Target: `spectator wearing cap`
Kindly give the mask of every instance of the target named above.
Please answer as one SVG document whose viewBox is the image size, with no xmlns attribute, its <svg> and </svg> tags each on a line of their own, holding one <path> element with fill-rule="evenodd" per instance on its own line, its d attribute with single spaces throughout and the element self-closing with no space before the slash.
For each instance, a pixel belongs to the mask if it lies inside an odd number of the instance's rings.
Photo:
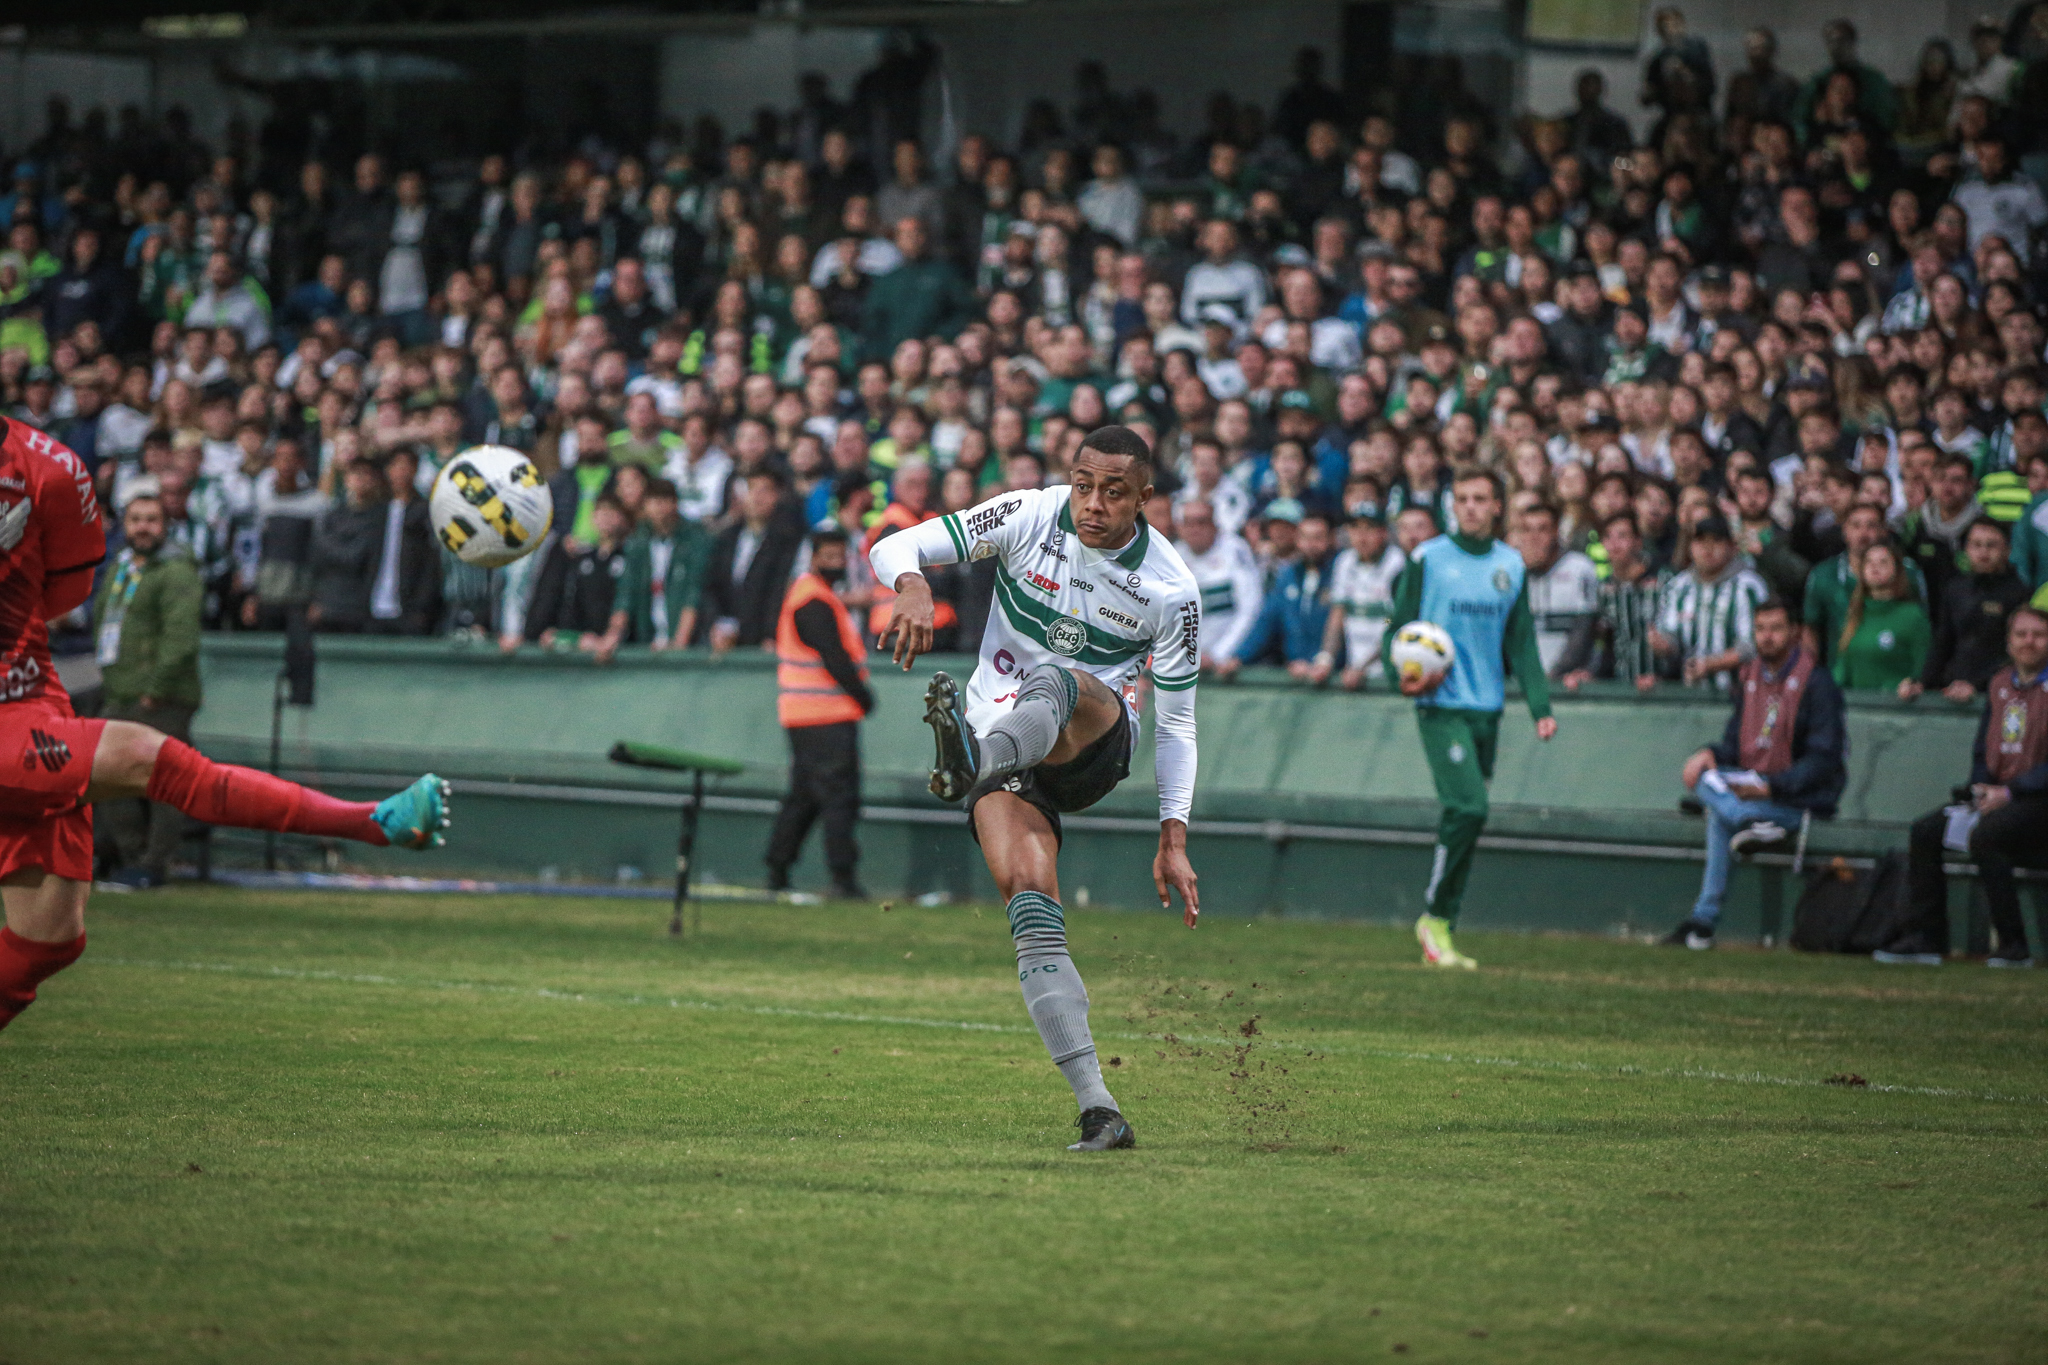
<svg viewBox="0 0 2048 1365">
<path fill-rule="evenodd" d="M 621 643 L 645 644 L 655 651 L 687 648 L 695 634 L 700 601 L 713 546 L 711 537 L 701 524 L 680 516 L 677 488 L 668 479 L 652 479 L 642 502 L 642 522 L 624 541 L 624 564 L 605 637 L 596 652 L 600 661 L 609 661 Z"/>
<path fill-rule="evenodd" d="M 1277 570 L 1255 621 L 1232 655 L 1224 660 L 1218 674 L 1227 682 L 1246 664 L 1279 663 L 1297 680 L 1322 683 L 1333 671 L 1329 659 L 1320 662 L 1333 584 L 1334 538 L 1329 516 L 1318 512 L 1304 513 L 1299 505 L 1278 499 L 1265 511 L 1269 521 L 1289 522 L 1295 529 L 1296 556 Z"/>
<path fill-rule="evenodd" d="M 56 412 L 57 377 L 54 369 L 46 364 L 34 364 L 22 375 L 22 400 L 7 413 L 10 419 L 44 432 L 52 431 L 60 420 Z"/>
<path fill-rule="evenodd" d="M 1653 645 L 1659 654 L 1675 662 L 1685 683 L 1727 691 L 1737 669 L 1751 657 L 1754 612 L 1770 596 L 1761 576 L 1736 555 L 1730 527 L 1721 515 L 1709 514 L 1693 526 L 1690 544 L 1691 565 L 1668 584 Z"/>
<path fill-rule="evenodd" d="M 253 352 L 268 342 L 271 334 L 268 302 L 255 282 L 239 273 L 231 254 L 225 250 L 215 250 L 208 256 L 202 285 L 185 314 L 182 324 L 188 329 L 229 327 L 239 333 L 247 350 Z"/>
<path fill-rule="evenodd" d="M 1946 850 L 1965 855 L 1975 865 L 1998 942 L 1988 966 L 2029 968 L 2033 961 L 2014 876 L 2017 865 L 2040 866 L 2048 852 L 2048 612 L 2022 605 L 2008 616 L 2006 651 L 2012 661 L 1993 676 L 1972 748 L 1968 801 L 1931 811 L 1911 826 L 1908 869 L 1911 921 L 1898 940 L 1873 954 L 1882 963 L 1940 965 L 1950 945 L 1945 868 Z"/>
<path fill-rule="evenodd" d="M 1757 603 L 1744 644 L 1732 711 L 1720 742 L 1698 750 L 1686 762 L 1681 777 L 1706 809 L 1706 866 L 1699 894 L 1690 915 L 1663 942 L 1695 949 L 1712 948 L 1734 852 L 1781 842 L 1810 815 L 1831 818 L 1846 784 L 1847 742 L 1842 694 L 1825 669 L 1799 642 L 1787 606 L 1775 598 Z"/>
<path fill-rule="evenodd" d="M 2011 565 L 2008 532 L 2003 525 L 1987 517 L 1974 522 L 1964 537 L 1965 570 L 1953 574 L 1944 587 L 1935 616 L 1935 632 L 1918 688 L 1939 692 L 1958 705 L 1972 702 L 1986 690 L 1992 677 L 2006 663 L 2005 640 L 2010 612 L 2026 602 L 2031 590 Z"/>
</svg>

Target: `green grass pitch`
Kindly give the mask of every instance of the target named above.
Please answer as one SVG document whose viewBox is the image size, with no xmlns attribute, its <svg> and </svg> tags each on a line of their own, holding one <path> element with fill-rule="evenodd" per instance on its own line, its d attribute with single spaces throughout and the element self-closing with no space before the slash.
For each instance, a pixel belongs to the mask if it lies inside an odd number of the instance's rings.
<svg viewBox="0 0 2048 1365">
<path fill-rule="evenodd" d="M 89 953 L 0 1039 L 0 1362 L 91 1361 L 945 1361 L 2039 1361 L 2048 1357 L 2048 977 L 1952 964 L 1938 971 L 1730 950 L 1695 955 L 1600 940 L 1467 934 L 1479 973 L 1429 972 L 1405 932 L 1336 924 L 1215 918 L 1191 934 L 1167 916 L 1076 912 L 1070 923 L 1109 1080 L 1140 1136 L 1138 1151 L 1070 1157 L 1072 1101 L 1023 1014 L 1000 910 L 710 905 L 703 940 L 669 942 L 660 904 L 587 900 L 254 893 L 195 888 L 95 900 Z"/>
</svg>

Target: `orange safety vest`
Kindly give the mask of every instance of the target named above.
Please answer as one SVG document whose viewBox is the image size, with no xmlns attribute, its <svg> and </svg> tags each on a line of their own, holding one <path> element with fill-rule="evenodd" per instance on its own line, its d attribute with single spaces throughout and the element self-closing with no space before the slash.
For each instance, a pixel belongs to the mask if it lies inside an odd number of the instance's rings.
<svg viewBox="0 0 2048 1365">
<path fill-rule="evenodd" d="M 875 545 L 885 534 L 910 529 L 940 515 L 932 510 L 920 515 L 911 512 L 901 504 L 891 502 L 870 530 L 863 543 L 863 552 L 871 552 Z M 894 585 L 877 582 L 869 610 L 868 632 L 879 638 L 888 631 L 896 595 Z M 941 629 L 957 624 L 958 616 L 951 603 L 940 601 L 934 605 L 934 629 Z"/>
<path fill-rule="evenodd" d="M 823 600 L 834 613 L 843 647 L 856 663 L 864 682 L 869 674 L 863 661 L 866 645 L 847 610 L 829 584 L 816 573 L 805 573 L 792 584 L 785 597 L 777 627 L 778 720 L 787 729 L 862 720 L 864 714 L 858 702 L 844 691 L 825 668 L 819 653 L 799 639 L 795 623 L 796 610 L 814 600 Z"/>
</svg>

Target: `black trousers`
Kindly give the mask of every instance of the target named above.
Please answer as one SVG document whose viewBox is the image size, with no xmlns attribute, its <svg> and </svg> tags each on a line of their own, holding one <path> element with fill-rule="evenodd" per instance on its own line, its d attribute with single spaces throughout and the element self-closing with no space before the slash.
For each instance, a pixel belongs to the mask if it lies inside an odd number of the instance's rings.
<svg viewBox="0 0 2048 1365">
<path fill-rule="evenodd" d="M 2002 952 L 2029 942 L 2014 874 L 2015 867 L 2048 865 L 2048 797 L 2022 797 L 1981 817 L 1970 838 L 1969 859 L 1976 864 Z M 1946 883 L 1943 871 L 1945 811 L 1938 808 L 1916 821 L 1911 828 L 1909 852 L 1909 887 L 1917 928 L 1945 952 L 1949 942 Z"/>
<path fill-rule="evenodd" d="M 789 789 L 780 808 L 764 860 L 772 872 L 780 876 L 797 860 L 812 825 L 822 817 L 826 862 L 834 883 L 852 883 L 860 855 L 854 832 L 860 805 L 860 764 L 857 721 L 786 729 L 792 755 Z"/>
<path fill-rule="evenodd" d="M 117 867 L 141 867 L 161 882 L 181 842 L 186 818 L 176 807 L 136 798 L 98 803 L 94 808 L 97 850 Z M 133 704 L 106 706 L 101 713 L 104 719 L 140 722 L 175 738 L 189 742 L 191 724 L 198 708 L 168 703 L 149 711 Z"/>
</svg>

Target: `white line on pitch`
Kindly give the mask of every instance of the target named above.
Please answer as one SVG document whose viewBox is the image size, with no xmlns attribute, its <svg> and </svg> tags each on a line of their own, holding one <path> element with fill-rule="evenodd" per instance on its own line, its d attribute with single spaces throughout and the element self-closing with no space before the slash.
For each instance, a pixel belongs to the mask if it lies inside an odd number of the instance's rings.
<svg viewBox="0 0 2048 1365">
<path fill-rule="evenodd" d="M 725 1003 L 670 996 L 623 995 L 464 981 L 410 978 L 271 966 L 93 957 L 88 964 L 165 971 L 217 973 L 262 978 L 395 987 L 404 989 L 503 994 L 574 1003 L 661 1007 L 829 1022 L 1037 1036 L 1034 1029 L 1016 1025 Z M 1376 1059 L 1590 1074 L 1616 1074 L 1657 1079 L 1681 1079 L 1794 1088 L 1821 1087 L 1829 1083 L 1809 1078 L 1775 1076 L 1760 1072 L 1726 1072 L 1701 1068 L 1661 1068 L 1405 1050 L 1336 1046 L 1288 1041 L 1261 1034 L 1270 1048 Z M 1858 1088 L 1872 1092 L 2030 1104 L 2048 1103 L 2048 1098 L 1944 1087 L 1868 1083 Z M 1105 1040 L 1152 1043 L 1165 1041 L 1160 1034 L 1097 1032 Z M 1239 1039 L 1175 1035 L 1176 1042 L 1235 1047 Z"/>
</svg>

